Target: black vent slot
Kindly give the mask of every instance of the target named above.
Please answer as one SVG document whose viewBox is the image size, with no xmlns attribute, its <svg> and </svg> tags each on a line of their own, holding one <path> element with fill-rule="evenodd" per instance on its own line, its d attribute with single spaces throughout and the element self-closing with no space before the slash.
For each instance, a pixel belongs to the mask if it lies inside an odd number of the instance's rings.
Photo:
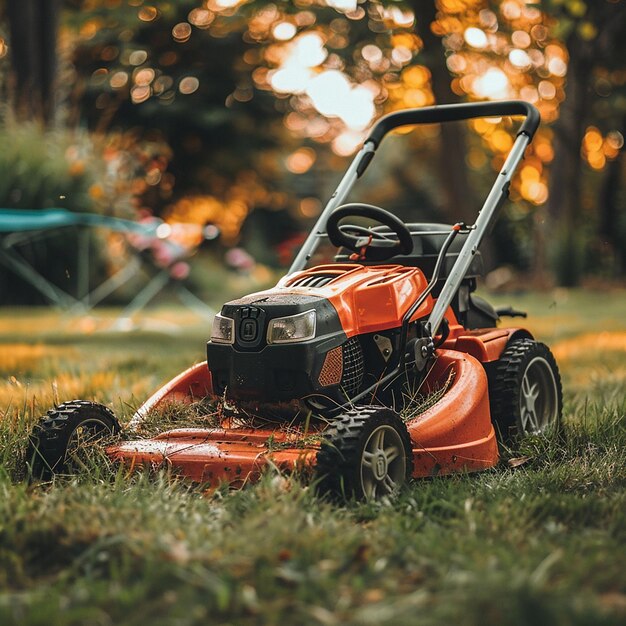
<svg viewBox="0 0 626 626">
<path fill-rule="evenodd" d="M 364 360 L 363 351 L 357 337 L 352 337 L 342 345 L 343 359 L 343 373 L 341 381 L 341 385 L 348 398 L 355 396 L 362 383 L 364 374 Z"/>
<path fill-rule="evenodd" d="M 305 287 L 318 288 L 330 283 L 333 279 L 339 276 L 336 274 L 309 274 L 296 279 L 289 287 Z"/>
</svg>

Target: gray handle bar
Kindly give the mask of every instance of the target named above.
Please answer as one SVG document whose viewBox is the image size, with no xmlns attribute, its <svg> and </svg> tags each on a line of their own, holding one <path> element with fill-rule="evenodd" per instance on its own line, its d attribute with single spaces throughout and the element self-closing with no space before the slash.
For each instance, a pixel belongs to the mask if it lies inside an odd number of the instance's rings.
<svg viewBox="0 0 626 626">
<path fill-rule="evenodd" d="M 436 331 L 455 290 L 462 279 L 481 240 L 500 204 L 506 196 L 511 178 L 524 153 L 524 149 L 531 141 L 540 121 L 539 111 L 530 103 L 515 100 L 509 101 L 451 104 L 399 111 L 382 117 L 376 124 L 359 152 L 354 159 L 294 260 L 287 274 L 303 269 L 317 247 L 320 236 L 324 233 L 328 216 L 344 201 L 357 179 L 361 177 L 372 160 L 378 146 L 386 134 L 397 127 L 413 125 L 457 121 L 476 118 L 522 115 L 526 117 L 517 134 L 516 140 L 478 217 L 475 229 L 471 231 L 464 247 L 468 252 L 460 256 L 443 290 L 431 320 L 431 329 Z"/>
<path fill-rule="evenodd" d="M 371 142 L 378 146 L 385 135 L 392 130 L 401 126 L 457 121 L 483 117 L 492 117 L 522 115 L 526 117 L 518 133 L 524 133 L 531 141 L 539 125 L 540 115 L 536 107 L 527 102 L 519 100 L 509 101 L 451 104 L 412 109 L 391 113 L 381 118 L 376 124 L 365 142 Z"/>
</svg>

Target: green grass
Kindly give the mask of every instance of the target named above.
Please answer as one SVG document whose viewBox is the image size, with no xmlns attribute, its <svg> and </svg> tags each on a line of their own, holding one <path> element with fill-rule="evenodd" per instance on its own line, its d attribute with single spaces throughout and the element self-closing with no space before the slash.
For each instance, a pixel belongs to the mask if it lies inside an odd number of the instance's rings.
<svg viewBox="0 0 626 626">
<path fill-rule="evenodd" d="M 0 624 L 324 624 L 624 624 L 626 613 L 626 293 L 598 294 L 562 292 L 552 295 L 525 295 L 500 299 L 531 312 L 527 326 L 553 347 L 563 374 L 565 393 L 565 439 L 526 439 L 519 450 L 506 452 L 502 465 L 485 473 L 415 481 L 392 505 L 352 504 L 342 507 L 323 502 L 298 481 L 269 474 L 259 484 L 243 491 L 205 494 L 162 473 L 155 476 L 109 474 L 97 463 L 89 474 L 37 486 L 20 479 L 21 455 L 31 423 L 52 403 L 80 397 L 106 402 L 125 420 L 144 397 L 185 366 L 203 359 L 208 327 L 198 322 L 175 335 L 146 332 L 116 334 L 68 324 L 59 332 L 59 318 L 46 311 L 0 311 L 0 408 L 0 613 Z M 162 321 L 174 321 L 175 311 L 163 310 L 150 315 Z M 505 461 L 510 457 L 526 460 L 513 470 Z"/>
</svg>

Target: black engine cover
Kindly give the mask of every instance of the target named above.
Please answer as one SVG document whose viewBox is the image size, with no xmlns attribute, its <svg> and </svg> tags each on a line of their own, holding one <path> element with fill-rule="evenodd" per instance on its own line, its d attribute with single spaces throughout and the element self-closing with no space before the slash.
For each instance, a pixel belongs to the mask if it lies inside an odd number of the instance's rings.
<svg viewBox="0 0 626 626">
<path fill-rule="evenodd" d="M 235 338 L 233 345 L 207 342 L 207 358 L 215 392 L 231 398 L 243 400 L 282 401 L 304 398 L 312 394 L 321 393 L 343 399 L 338 384 L 334 388 L 320 387 L 319 377 L 327 352 L 347 342 L 347 338 L 342 328 L 336 311 L 328 300 L 320 297 L 294 294 L 266 296 L 259 294 L 229 302 L 222 307 L 221 315 L 234 319 Z M 316 310 L 316 336 L 312 339 L 300 342 L 277 344 L 267 344 L 267 328 L 270 320 L 302 313 L 311 310 Z"/>
</svg>

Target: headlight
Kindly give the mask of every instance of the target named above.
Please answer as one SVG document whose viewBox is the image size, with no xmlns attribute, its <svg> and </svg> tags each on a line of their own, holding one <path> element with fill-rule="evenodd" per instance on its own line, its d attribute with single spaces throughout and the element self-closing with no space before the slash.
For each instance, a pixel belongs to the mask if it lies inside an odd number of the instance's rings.
<svg viewBox="0 0 626 626">
<path fill-rule="evenodd" d="M 287 317 L 273 319 L 269 323 L 267 337 L 268 343 L 288 343 L 302 341 L 315 337 L 316 323 L 316 313 L 314 309 L 303 313 Z"/>
<path fill-rule="evenodd" d="M 217 314 L 214 319 L 211 336 L 211 341 L 215 343 L 232 344 L 234 341 L 234 319 L 233 319 Z"/>
</svg>

